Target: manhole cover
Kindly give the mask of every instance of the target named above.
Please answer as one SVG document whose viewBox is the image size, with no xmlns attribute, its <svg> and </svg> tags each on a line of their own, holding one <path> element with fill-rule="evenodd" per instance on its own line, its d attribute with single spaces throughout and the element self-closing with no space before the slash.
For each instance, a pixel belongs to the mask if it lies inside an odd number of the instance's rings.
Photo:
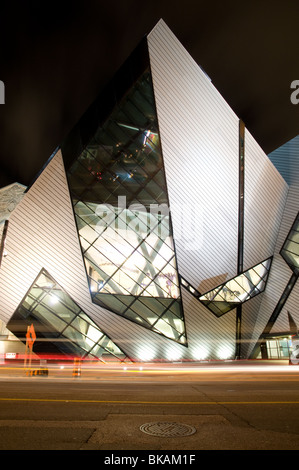
<svg viewBox="0 0 299 470">
<path fill-rule="evenodd" d="M 195 433 L 196 429 L 192 426 L 187 425 L 178 423 L 170 422 L 155 422 L 153 423 L 148 423 L 144 424 L 139 428 L 143 432 L 154 436 L 163 437 L 176 437 L 189 436 Z"/>
</svg>

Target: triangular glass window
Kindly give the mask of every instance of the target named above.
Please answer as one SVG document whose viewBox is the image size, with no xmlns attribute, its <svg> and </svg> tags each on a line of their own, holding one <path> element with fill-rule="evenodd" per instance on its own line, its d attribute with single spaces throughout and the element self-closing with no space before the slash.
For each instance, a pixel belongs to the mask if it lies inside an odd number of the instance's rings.
<svg viewBox="0 0 299 470">
<path fill-rule="evenodd" d="M 67 355 L 85 358 L 92 358 L 104 361 L 122 361 L 129 360 L 126 355 L 82 310 L 67 293 L 53 278 L 46 270 L 42 269 L 21 303 L 8 323 L 7 328 L 23 340 L 26 333 L 26 326 L 33 324 L 37 338 L 34 344 L 34 351 L 37 355 L 41 353 L 55 353 L 59 352 Z"/>
<path fill-rule="evenodd" d="M 239 305 L 249 300 L 264 291 L 272 262 L 272 257 L 271 257 L 222 284 L 210 291 L 198 297 L 200 301 L 214 313 L 218 317 L 230 311 Z"/>
</svg>

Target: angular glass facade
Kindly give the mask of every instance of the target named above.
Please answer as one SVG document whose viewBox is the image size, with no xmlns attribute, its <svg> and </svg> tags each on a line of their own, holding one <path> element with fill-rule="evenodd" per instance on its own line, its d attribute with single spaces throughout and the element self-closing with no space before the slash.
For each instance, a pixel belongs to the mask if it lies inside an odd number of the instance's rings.
<svg viewBox="0 0 299 470">
<path fill-rule="evenodd" d="M 187 282 L 183 278 L 181 281 L 184 287 L 218 317 L 219 317 L 259 294 L 264 291 L 272 262 L 272 256 L 264 261 L 235 277 L 220 285 L 214 289 L 202 295 Z"/>
<path fill-rule="evenodd" d="M 25 335 L 25 325 L 33 323 L 37 337 L 34 347 L 34 352 L 51 352 L 56 351 L 85 358 L 93 358 L 101 360 L 116 360 L 123 361 L 127 359 L 125 353 L 94 323 L 56 282 L 44 268 L 38 276 L 6 327 L 20 337 Z M 22 335 L 20 329 L 24 330 Z"/>
<path fill-rule="evenodd" d="M 288 235 L 280 252 L 281 255 L 292 270 L 295 274 L 299 275 L 299 212 L 296 218 L 290 231 Z"/>
<path fill-rule="evenodd" d="M 187 345 L 186 335 L 170 218 L 167 192 L 150 69 L 148 65 L 142 72 L 134 75 L 131 69 L 126 69 L 122 76 L 126 82 L 130 76 L 130 82 L 125 90 L 120 90 L 119 82 L 115 82 L 113 87 L 110 91 L 114 105 L 102 119 L 67 172 L 79 237 L 88 277 L 91 295 L 94 302 L 126 318 L 182 344 Z"/>
<path fill-rule="evenodd" d="M 205 305 L 218 317 L 228 312 L 237 306 L 249 300 L 264 291 L 271 266 L 272 257 L 262 262 L 223 284 L 201 296 L 200 301 Z"/>
</svg>

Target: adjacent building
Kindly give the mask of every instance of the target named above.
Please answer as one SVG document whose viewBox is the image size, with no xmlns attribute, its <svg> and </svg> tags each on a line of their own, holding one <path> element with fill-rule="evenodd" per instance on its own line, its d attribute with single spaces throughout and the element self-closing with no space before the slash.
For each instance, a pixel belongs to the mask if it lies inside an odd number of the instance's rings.
<svg viewBox="0 0 299 470">
<path fill-rule="evenodd" d="M 195 62 L 164 22 L 160 20 L 153 30 L 144 38 L 107 87 L 100 94 L 52 156 L 10 216 L 2 244 L 7 254 L 2 260 L 0 272 L 0 318 L 17 338 L 24 342 L 27 326 L 33 324 L 37 337 L 34 348 L 36 354 L 60 354 L 105 360 L 134 361 L 188 361 L 264 357 L 278 333 L 287 339 L 289 354 L 290 317 L 295 325 L 299 320 L 295 306 L 298 295 L 298 243 L 297 192 L 299 187 L 298 140 L 290 141 L 287 166 L 283 157 L 286 148 L 279 149 L 268 157 L 214 86 L 211 80 Z M 289 289 L 285 302 L 285 289 Z"/>
</svg>

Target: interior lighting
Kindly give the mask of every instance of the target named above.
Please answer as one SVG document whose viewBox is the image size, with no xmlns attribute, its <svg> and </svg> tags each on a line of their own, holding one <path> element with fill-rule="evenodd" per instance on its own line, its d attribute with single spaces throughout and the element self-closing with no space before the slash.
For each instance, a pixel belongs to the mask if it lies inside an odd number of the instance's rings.
<svg viewBox="0 0 299 470">
<path fill-rule="evenodd" d="M 149 137 L 150 133 L 149 129 L 148 131 L 145 132 L 145 137 L 144 138 L 143 145 L 146 145 L 147 138 Z"/>
<path fill-rule="evenodd" d="M 58 303 L 59 302 L 59 298 L 55 295 L 51 294 L 51 304 L 54 305 Z"/>
</svg>

